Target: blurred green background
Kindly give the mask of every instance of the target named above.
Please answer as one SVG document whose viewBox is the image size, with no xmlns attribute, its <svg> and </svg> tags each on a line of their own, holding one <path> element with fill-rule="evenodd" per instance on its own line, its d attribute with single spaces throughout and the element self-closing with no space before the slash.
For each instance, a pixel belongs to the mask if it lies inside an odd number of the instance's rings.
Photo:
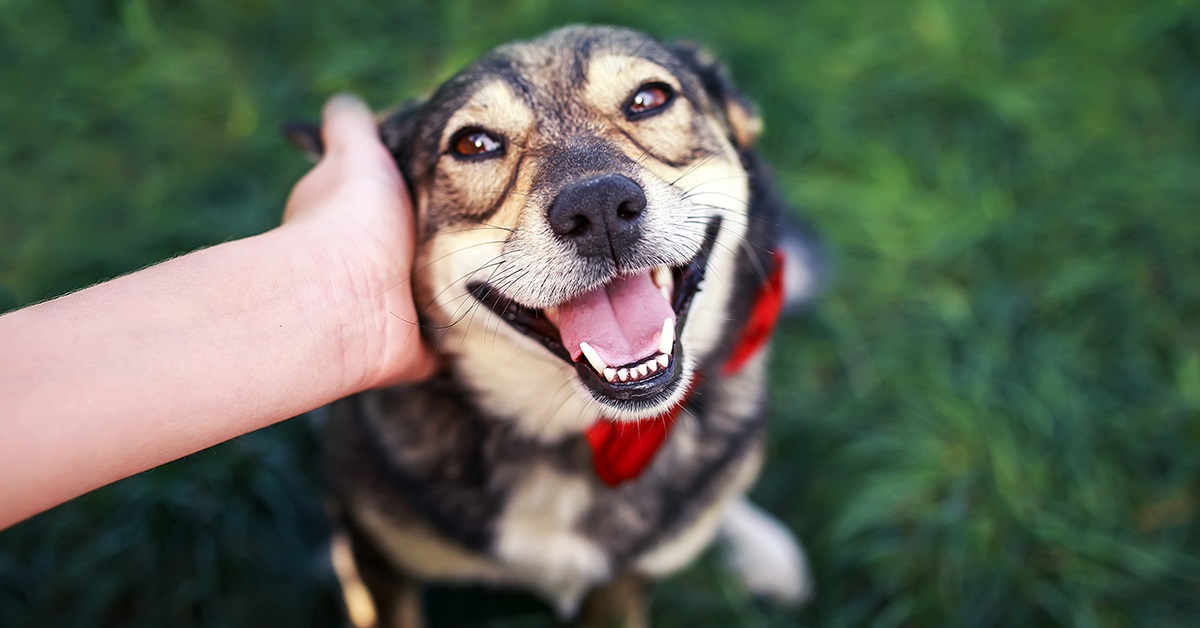
<svg viewBox="0 0 1200 628">
<path fill-rule="evenodd" d="M 795 613 L 756 606 L 711 557 L 655 589 L 653 614 L 659 626 L 1192 626 L 1200 616 L 1200 7 L 1197 1 L 904 0 L 515 2 L 344 2 L 312 5 L 274 0 L 215 2 L 0 0 L 0 311 L 56 295 L 191 249 L 265 230 L 277 222 L 288 189 L 306 167 L 276 132 L 285 119 L 316 118 L 323 99 L 340 89 L 358 92 L 380 109 L 417 96 L 490 47 L 570 22 L 614 23 L 704 43 L 726 60 L 741 87 L 762 106 L 767 130 L 761 142 L 785 193 L 827 240 L 832 271 L 830 285 L 811 314 L 783 325 L 774 358 L 774 441 L 756 497 L 802 534 L 820 587 L 814 604 Z M 324 533 L 314 444 L 303 421 L 292 421 L 116 484 L 0 533 L 0 626 L 339 626 L 338 604 L 320 556 Z M 523 609 L 491 622 L 495 626 L 554 625 L 548 615 Z"/>
</svg>

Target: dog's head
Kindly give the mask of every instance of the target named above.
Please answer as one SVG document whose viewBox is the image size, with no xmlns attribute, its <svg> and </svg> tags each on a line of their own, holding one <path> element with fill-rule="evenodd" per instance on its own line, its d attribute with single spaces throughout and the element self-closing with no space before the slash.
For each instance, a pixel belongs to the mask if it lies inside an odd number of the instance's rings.
<svg viewBox="0 0 1200 628">
<path fill-rule="evenodd" d="M 381 122 L 381 134 L 408 180 L 418 216 L 418 253 L 413 284 L 427 334 L 448 358 L 460 379 L 481 396 L 485 408 L 517 421 L 532 433 L 553 436 L 588 426 L 598 418 L 637 419 L 653 416 L 680 402 L 696 376 L 696 365 L 719 344 L 727 323 L 735 260 L 748 227 L 749 184 L 744 159 L 758 132 L 759 121 L 713 62 L 691 47 L 667 45 L 639 33 L 615 28 L 567 27 L 535 40 L 497 48 L 449 80 L 432 97 Z"/>
</svg>

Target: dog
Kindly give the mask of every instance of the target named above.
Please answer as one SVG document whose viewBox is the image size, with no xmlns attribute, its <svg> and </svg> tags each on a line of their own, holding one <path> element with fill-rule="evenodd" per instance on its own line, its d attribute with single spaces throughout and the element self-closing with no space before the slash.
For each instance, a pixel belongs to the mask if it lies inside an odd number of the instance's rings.
<svg viewBox="0 0 1200 628">
<path fill-rule="evenodd" d="M 638 32 L 618 28 L 573 26 L 495 49 L 447 81 L 428 99 L 381 118 L 380 133 L 410 188 L 417 217 L 417 251 L 412 280 L 423 335 L 444 360 L 441 373 L 422 383 L 366 392 L 330 405 L 322 432 L 337 524 L 332 557 L 355 626 L 422 626 L 421 583 L 471 583 L 532 591 L 562 615 L 596 625 L 646 625 L 642 586 L 683 568 L 719 537 L 730 565 L 755 595 L 794 605 L 813 593 L 803 551 L 789 531 L 744 497 L 763 463 L 765 346 L 781 306 L 810 296 L 818 258 L 811 236 L 782 236 L 783 203 L 754 147 L 761 120 L 715 61 L 692 44 L 665 44 Z M 319 155 L 320 133 L 311 125 L 290 129 L 293 141 Z"/>
</svg>

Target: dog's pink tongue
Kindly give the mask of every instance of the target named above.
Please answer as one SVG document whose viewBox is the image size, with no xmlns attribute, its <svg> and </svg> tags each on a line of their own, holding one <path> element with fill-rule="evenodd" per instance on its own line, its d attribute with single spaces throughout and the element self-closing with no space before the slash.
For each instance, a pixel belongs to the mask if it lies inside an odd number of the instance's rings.
<svg viewBox="0 0 1200 628">
<path fill-rule="evenodd" d="M 649 271 L 629 277 L 618 277 L 608 284 L 558 306 L 557 321 L 563 343 L 576 361 L 581 357 L 580 342 L 586 342 L 592 346 L 608 365 L 617 367 L 639 361 L 656 354 L 665 318 L 674 320 L 674 313 L 670 305 L 653 283 Z"/>
</svg>

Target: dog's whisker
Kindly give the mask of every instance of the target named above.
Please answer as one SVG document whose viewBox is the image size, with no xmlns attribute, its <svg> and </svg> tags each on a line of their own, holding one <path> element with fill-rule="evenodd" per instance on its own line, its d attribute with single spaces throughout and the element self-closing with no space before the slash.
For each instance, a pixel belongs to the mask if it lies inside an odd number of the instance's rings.
<svg viewBox="0 0 1200 628">
<path fill-rule="evenodd" d="M 553 424 L 556 417 L 571 399 L 571 389 L 572 381 L 568 378 L 564 378 L 563 382 L 558 386 L 551 397 L 549 406 L 554 406 L 546 412 L 545 419 L 541 424 L 537 431 L 540 436 L 545 437 Z M 561 402 L 554 403 L 559 394 L 565 393 Z M 590 409 L 590 403 L 584 405 Z"/>
<path fill-rule="evenodd" d="M 660 146 L 666 142 L 659 142 L 645 148 L 639 156 L 634 162 L 635 166 L 640 166 L 644 163 L 645 159 L 651 156 L 654 149 Z"/>
<path fill-rule="evenodd" d="M 749 201 L 743 198 L 725 192 L 717 191 L 699 191 L 687 194 L 680 198 L 683 200 L 689 200 L 697 197 L 710 195 L 715 196 L 719 196 L 727 198 L 745 207 L 749 207 Z"/>
<path fill-rule="evenodd" d="M 478 247 L 499 244 L 503 244 L 506 240 L 496 240 L 492 241 L 486 241 L 463 246 L 443 254 L 436 258 L 431 260 L 417 268 L 413 273 L 424 271 L 430 268 L 432 265 L 449 257 Z"/>
<path fill-rule="evenodd" d="M 749 174 L 741 173 L 730 173 L 724 175 L 707 178 L 694 186 L 681 190 L 681 193 L 685 195 L 707 185 L 728 180 L 750 180 Z"/>
<path fill-rule="evenodd" d="M 697 162 L 693 164 L 669 184 L 671 187 L 675 187 L 679 182 L 727 151 L 730 147 L 727 146 L 716 152 L 709 155 Z"/>
<path fill-rule="evenodd" d="M 774 294 L 748 284 L 767 275 L 779 230 L 771 226 L 780 201 L 760 172 L 757 156 L 738 143 L 755 125 L 732 109 L 745 104 L 715 61 L 688 46 L 666 46 L 626 30 L 577 28 L 503 49 L 464 71 L 425 101 L 389 117 L 379 127 L 400 168 L 422 205 L 420 255 L 409 276 L 385 279 L 413 286 L 417 315 L 398 307 L 387 314 L 416 327 L 454 367 L 431 381 L 406 385 L 404 391 L 369 391 L 330 416 L 336 484 L 357 492 L 337 496 L 348 520 L 370 523 L 347 533 L 368 543 L 411 532 L 414 542 L 383 558 L 440 574 L 449 567 L 466 579 L 539 588 L 564 613 L 592 588 L 609 586 L 610 566 L 652 555 L 656 543 L 685 539 L 706 522 L 690 515 L 744 502 L 738 480 L 754 452 L 738 444 L 754 436 L 765 375 L 754 368 L 723 378 L 719 372 L 741 368 L 741 356 L 760 345 L 743 341 L 744 312 L 758 311 Z M 627 517 L 650 500 L 683 513 L 664 530 L 662 517 Z M 434 537 L 468 559 L 451 564 L 418 549 Z M 625 457 L 652 433 L 665 436 L 662 453 Z M 589 425 L 620 424 L 600 447 L 589 441 Z M 745 540 L 758 555 L 779 556 L 782 543 Z M 598 107 L 612 108 L 587 117 L 555 114 Z M 612 156 L 620 166 L 603 166 L 600 156 Z M 338 570 L 347 597 L 356 592 Z M 646 203 L 630 213 L 629 200 Z"/>
<path fill-rule="evenodd" d="M 451 281 L 443 289 L 432 295 L 424 307 L 428 308 L 434 305 L 441 296 L 460 282 L 464 282 L 477 273 L 489 267 L 493 268 L 493 274 L 506 262 L 497 255 L 483 264 Z"/>
<path fill-rule="evenodd" d="M 477 302 L 469 306 L 467 312 L 464 312 L 462 318 L 457 315 L 464 305 L 470 304 L 473 300 L 469 292 L 464 291 L 463 295 L 451 300 L 450 303 L 461 300 L 449 317 L 452 322 L 442 327 L 445 331 L 442 335 L 442 339 L 448 331 L 460 322 L 477 307 Z M 493 263 L 489 263 L 479 267 L 466 274 L 459 277 L 456 281 L 452 282 L 434 296 L 434 301 L 442 294 L 459 283 L 465 281 L 470 277 L 488 267 L 492 268 L 489 278 L 495 275 L 506 262 L 502 259 Z"/>
<path fill-rule="evenodd" d="M 474 226 L 456 230 L 445 231 L 441 233 L 448 235 L 466 233 L 488 229 L 495 229 L 510 232 L 514 231 L 513 229 L 496 225 L 480 222 L 478 226 Z M 503 240 L 499 242 L 504 242 Z"/>
</svg>

